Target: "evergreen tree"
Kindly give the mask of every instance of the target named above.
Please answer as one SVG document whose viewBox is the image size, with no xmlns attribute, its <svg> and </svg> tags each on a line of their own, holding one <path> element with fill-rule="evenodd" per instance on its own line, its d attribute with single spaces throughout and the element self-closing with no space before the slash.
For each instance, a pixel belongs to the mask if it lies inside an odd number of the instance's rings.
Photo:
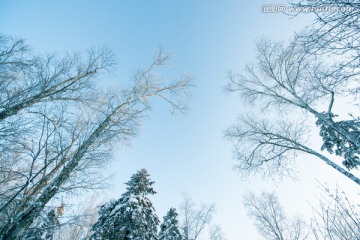
<svg viewBox="0 0 360 240">
<path fill-rule="evenodd" d="M 176 210 L 175 208 L 170 208 L 170 209 L 167 214 L 164 218 L 163 222 L 160 227 L 160 231 L 159 235 L 158 240 L 182 240 L 183 238 L 179 230 L 179 225 Z"/>
<path fill-rule="evenodd" d="M 333 125 L 326 124 L 326 121 L 320 119 L 319 117 L 315 124 L 320 127 L 320 135 L 323 140 L 323 144 L 321 150 L 326 150 L 332 154 L 334 153 L 339 156 L 344 158 L 343 165 L 347 167 L 349 171 L 350 170 L 355 168 L 356 170 L 360 165 L 360 147 L 360 122 L 359 118 L 355 118 L 351 120 L 345 120 L 336 122 L 334 119 L 337 116 L 333 114 L 322 113 L 323 117 Z"/>
<path fill-rule="evenodd" d="M 94 234 L 92 235 L 91 239 L 101 239 L 124 240 L 153 240 L 157 239 L 157 231 L 159 220 L 156 214 L 153 205 L 146 195 L 152 195 L 156 193 L 152 186 L 154 182 L 150 180 L 148 172 L 144 169 L 142 169 L 132 176 L 130 180 L 126 183 L 127 187 L 127 191 L 118 200 L 110 202 L 102 206 L 99 212 L 99 218 L 97 222 L 93 227 Z"/>
</svg>

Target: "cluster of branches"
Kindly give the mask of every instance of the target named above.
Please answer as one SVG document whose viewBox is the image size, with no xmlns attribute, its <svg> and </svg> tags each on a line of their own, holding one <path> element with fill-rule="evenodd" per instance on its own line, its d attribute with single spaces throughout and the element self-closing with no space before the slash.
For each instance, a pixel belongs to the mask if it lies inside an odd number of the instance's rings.
<svg viewBox="0 0 360 240">
<path fill-rule="evenodd" d="M 319 208 L 313 208 L 313 216 L 308 222 L 301 216 L 288 217 L 282 207 L 277 197 L 274 193 L 262 193 L 259 197 L 249 193 L 244 199 L 244 204 L 248 211 L 248 215 L 252 218 L 259 233 L 267 240 L 303 240 L 307 239 L 326 240 L 334 239 L 341 240 L 360 240 L 360 225 L 359 206 L 351 203 L 344 193 L 337 189 L 333 194 L 329 189 L 324 187 L 323 194 L 320 199 Z"/>
<path fill-rule="evenodd" d="M 102 73 L 111 69 L 115 62 L 112 52 L 105 48 L 89 50 L 87 55 L 71 54 L 61 57 L 53 55 L 35 55 L 25 43 L 24 40 L 0 35 L 0 207 L 0 239 L 13 239 L 22 238 L 31 225 L 50 205 L 51 201 L 64 194 L 83 189 L 91 189 L 99 187 L 103 180 L 97 169 L 109 159 L 112 145 L 116 142 L 127 143 L 136 135 L 139 126 L 150 110 L 150 100 L 157 96 L 171 104 L 172 110 L 185 111 L 183 101 L 191 84 L 189 77 L 183 76 L 172 82 L 167 82 L 153 72 L 159 67 L 168 63 L 169 55 L 160 50 L 149 67 L 137 71 L 127 86 L 102 92 L 94 81 Z"/>
<path fill-rule="evenodd" d="M 243 74 L 229 72 L 230 81 L 226 91 L 238 93 L 250 104 L 261 104 L 264 118 L 254 117 L 244 117 L 240 119 L 239 123 L 228 129 L 225 135 L 235 141 L 235 157 L 239 160 L 238 169 L 244 176 L 264 169 L 267 176 L 275 173 L 287 174 L 292 162 L 299 153 L 306 153 L 316 157 L 356 183 L 360 185 L 360 179 L 350 171 L 360 166 L 360 122 L 359 117 L 352 114 L 348 116 L 341 116 L 343 120 L 338 120 L 338 115 L 334 111 L 337 99 L 350 99 L 355 103 L 351 106 L 357 109 L 358 105 L 356 101 L 358 95 L 360 62 L 358 59 L 360 51 L 358 43 L 358 30 L 360 26 L 358 21 L 360 5 L 354 1 L 322 1 L 308 1 L 306 6 L 314 8 L 324 6 L 351 6 L 354 10 L 348 13 L 340 11 L 328 12 L 314 12 L 317 18 L 314 24 L 307 30 L 297 35 L 286 44 L 263 39 L 257 42 L 257 56 L 255 62 L 246 66 Z M 308 119 L 314 119 L 315 125 L 320 129 L 319 134 L 323 143 L 321 149 L 315 149 L 309 141 L 311 130 Z M 331 154 L 337 155 L 336 159 L 320 151 L 324 150 Z M 296 6 L 305 6 L 304 2 L 292 4 Z M 342 158 L 342 163 L 338 162 L 337 157 Z M 274 117 L 279 120 L 273 122 Z"/>
<path fill-rule="evenodd" d="M 306 30 L 306 34 L 300 34 L 299 36 L 309 47 L 308 49 L 316 53 L 323 54 L 329 52 L 344 56 L 353 57 L 355 61 L 358 57 L 357 50 L 360 46 L 358 28 L 359 24 L 360 4 L 355 0 L 322 0 L 314 1 L 302 0 L 300 1 L 290 1 L 291 5 L 297 9 L 311 10 L 311 12 L 315 17 L 313 22 Z M 302 14 L 301 10 L 298 14 Z"/>
<path fill-rule="evenodd" d="M 188 195 L 184 194 L 184 199 L 180 207 L 181 224 L 180 226 L 183 236 L 184 240 L 193 240 L 200 239 L 201 236 L 204 236 L 204 230 L 207 229 L 208 231 L 208 235 L 207 239 L 214 240 L 223 240 L 225 239 L 224 235 L 220 226 L 212 223 L 212 219 L 215 212 L 215 205 L 213 204 L 209 205 L 202 203 L 197 207 L 196 204 Z"/>
<path fill-rule="evenodd" d="M 292 218 L 287 217 L 282 207 L 281 206 L 277 197 L 274 193 L 266 193 L 264 192 L 258 197 L 251 193 L 245 196 L 244 201 L 244 205 L 248 212 L 248 214 L 254 221 L 256 227 L 261 235 L 267 240 L 300 240 L 307 239 L 310 232 L 308 226 L 302 218 L 297 216 Z"/>
</svg>

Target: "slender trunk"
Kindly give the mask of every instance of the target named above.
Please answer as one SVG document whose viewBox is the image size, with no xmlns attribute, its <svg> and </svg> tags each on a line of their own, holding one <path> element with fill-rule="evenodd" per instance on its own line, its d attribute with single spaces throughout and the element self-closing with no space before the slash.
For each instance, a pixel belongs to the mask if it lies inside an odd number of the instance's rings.
<svg viewBox="0 0 360 240">
<path fill-rule="evenodd" d="M 346 170 L 335 163 L 328 158 L 321 154 L 303 145 L 299 145 L 305 150 L 301 150 L 303 151 L 310 154 L 315 156 L 319 158 L 325 162 L 325 163 L 333 168 L 339 172 L 344 175 L 348 178 L 353 181 L 357 184 L 360 185 L 360 179 L 351 173 L 347 171 Z"/>
<path fill-rule="evenodd" d="M 26 230 L 32 223 L 34 219 L 38 216 L 45 206 L 54 196 L 57 192 L 60 187 L 69 177 L 71 173 L 78 165 L 80 161 L 87 151 L 89 147 L 93 144 L 100 135 L 111 123 L 111 119 L 117 112 L 120 107 L 119 106 L 101 123 L 99 125 L 82 145 L 78 149 L 71 161 L 65 166 L 61 172 L 52 182 L 41 194 L 33 203 L 28 206 L 24 207 L 25 210 L 20 212 L 16 215 L 16 219 L 10 219 L 8 223 L 4 227 L 1 231 L 0 239 L 5 240 L 9 240 L 18 239 L 22 237 Z"/>
<path fill-rule="evenodd" d="M 283 136 L 274 134 L 276 135 L 275 136 L 285 140 L 288 141 L 294 145 L 293 149 L 307 153 L 317 157 L 324 161 L 325 163 L 333 168 L 339 172 L 344 175 L 348 178 L 353 181 L 357 184 L 360 185 L 360 178 L 359 178 L 338 165 L 325 156 L 304 145 L 299 143 L 299 142 L 292 140 L 288 138 L 284 138 Z M 286 146 L 281 146 L 284 147 L 288 147 Z"/>
</svg>

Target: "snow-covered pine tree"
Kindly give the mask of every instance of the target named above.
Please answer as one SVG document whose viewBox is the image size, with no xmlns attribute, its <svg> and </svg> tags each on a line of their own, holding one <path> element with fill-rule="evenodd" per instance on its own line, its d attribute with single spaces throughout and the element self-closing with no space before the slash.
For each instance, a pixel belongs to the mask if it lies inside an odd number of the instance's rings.
<svg viewBox="0 0 360 240">
<path fill-rule="evenodd" d="M 159 233 L 158 240 L 182 240 L 183 238 L 180 232 L 179 228 L 178 215 L 175 208 L 170 208 L 170 210 L 168 211 L 166 216 L 164 216 L 163 222 L 160 227 L 160 231 Z"/>
<path fill-rule="evenodd" d="M 130 177 L 132 178 L 126 183 L 127 187 L 127 191 L 118 200 L 112 201 L 102 206 L 99 212 L 99 219 L 93 227 L 94 234 L 92 235 L 91 239 L 102 240 L 108 239 L 115 240 L 153 240 L 157 239 L 157 232 L 159 221 L 154 208 L 147 196 L 152 195 L 156 193 L 152 186 L 154 182 L 150 180 L 147 170 L 142 169 Z"/>
<path fill-rule="evenodd" d="M 360 118 L 354 118 L 350 120 L 337 121 L 339 122 L 334 121 L 335 115 L 331 113 L 321 113 L 322 116 L 333 124 L 331 125 L 327 124 L 326 121 L 319 118 L 316 122 L 316 125 L 320 127 L 320 135 L 323 140 L 323 144 L 320 150 L 327 150 L 331 154 L 335 153 L 335 154 L 344 158 L 343 165 L 347 167 L 348 170 L 354 169 L 358 169 L 360 165 L 360 147 L 359 149 L 360 141 Z"/>
</svg>

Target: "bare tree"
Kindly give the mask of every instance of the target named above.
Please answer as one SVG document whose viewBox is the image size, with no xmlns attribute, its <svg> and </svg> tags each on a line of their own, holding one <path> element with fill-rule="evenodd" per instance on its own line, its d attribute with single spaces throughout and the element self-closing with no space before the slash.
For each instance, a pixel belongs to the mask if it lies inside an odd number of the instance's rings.
<svg viewBox="0 0 360 240">
<path fill-rule="evenodd" d="M 0 238 L 5 239 L 21 238 L 29 227 L 54 197 L 81 189 L 98 187 L 101 179 L 96 170 L 109 159 L 111 148 L 114 142 L 128 143 L 136 134 L 139 126 L 150 110 L 150 100 L 155 97 L 159 97 L 169 103 L 174 110 L 183 111 L 185 108 L 181 100 L 191 84 L 190 79 L 185 76 L 173 82 L 167 83 L 157 75 L 153 73 L 156 68 L 167 63 L 169 56 L 160 50 L 148 68 L 136 72 L 130 85 L 102 93 L 95 86 L 92 80 L 115 63 L 111 53 L 108 49 L 92 50 L 83 61 L 79 55 L 67 56 L 59 59 L 53 56 L 39 56 L 33 57 L 23 41 L 1 36 L 0 53 L 0 73 L 4 79 L 0 94 L 0 133 L 3 137 L 0 141 L 0 149 L 2 153 L 0 160 L 0 173 L 2 177 L 0 189 Z"/>
<path fill-rule="evenodd" d="M 209 231 L 209 240 L 224 240 L 226 239 L 223 232 L 221 228 L 221 226 L 214 224 L 210 226 Z"/>
<path fill-rule="evenodd" d="M 213 215 L 215 212 L 215 205 L 207 205 L 203 203 L 198 207 L 196 205 L 190 197 L 184 194 L 184 200 L 180 207 L 180 215 L 182 220 L 180 223 L 183 235 L 185 240 L 194 240 L 198 239 L 204 233 L 204 229 L 211 223 Z M 214 228 L 210 229 L 210 239 L 224 239 L 219 226 L 215 226 Z"/>
<path fill-rule="evenodd" d="M 312 24 L 307 27 L 306 31 L 298 35 L 309 47 L 311 45 L 310 51 L 321 54 L 330 53 L 350 57 L 355 57 L 356 53 L 360 46 L 358 28 L 359 28 L 360 6 L 357 0 L 320 0 L 316 1 L 294 0 L 290 2 L 295 14 L 300 14 L 303 12 L 312 13 L 315 18 Z"/>
<path fill-rule="evenodd" d="M 296 38 L 299 44 L 303 45 L 303 49 L 310 54 L 316 56 L 321 56 L 329 67 L 322 74 L 322 78 L 333 77 L 347 87 L 342 89 L 342 94 L 349 96 L 357 103 L 360 86 L 358 80 L 360 72 L 359 55 L 360 46 L 359 37 L 359 28 L 360 6 L 358 1 L 349 0 L 345 1 L 329 0 L 322 0 L 320 1 L 292 1 L 292 7 L 300 11 L 303 10 L 312 13 L 315 17 L 314 21 L 311 25 L 307 26 L 306 30 L 297 34 Z M 344 137 L 344 133 L 340 133 L 332 126 L 320 119 L 316 122 L 321 129 L 321 135 L 324 141 L 323 148 L 329 152 L 334 153 L 345 158 L 344 165 L 350 169 L 359 165 L 358 150 L 359 146 L 358 143 L 359 127 L 360 125 L 358 117 L 349 116 L 352 118 L 341 121 L 335 121 L 336 115 L 328 112 L 328 118 L 338 126 L 349 133 Z M 337 94 L 335 92 L 330 94 Z"/>
<path fill-rule="evenodd" d="M 227 87 L 228 92 L 237 92 L 250 103 L 262 104 L 263 112 L 268 116 L 265 121 L 256 117 L 240 119 L 239 123 L 228 130 L 225 135 L 235 141 L 235 156 L 239 161 L 239 170 L 245 173 L 255 172 L 267 166 L 270 174 L 282 172 L 296 156 L 297 153 L 306 153 L 317 157 L 359 185 L 360 179 L 349 171 L 353 168 L 357 168 L 360 163 L 358 156 L 360 147 L 358 120 L 357 118 L 347 121 L 334 121 L 333 107 L 336 96 L 342 98 L 344 90 L 348 89 L 347 77 L 342 78 L 341 75 L 325 75 L 329 70 L 327 65 L 322 63 L 317 56 L 308 53 L 296 42 L 291 42 L 288 46 L 278 43 L 273 43 L 267 40 L 262 40 L 257 43 L 258 56 L 255 64 L 246 66 L 244 75 L 229 73 L 230 83 Z M 306 121 L 294 121 L 294 116 L 290 113 L 295 113 L 298 119 L 309 119 L 311 115 L 316 119 L 316 123 L 321 129 L 320 133 L 324 143 L 321 150 L 325 149 L 331 153 L 335 153 L 343 158 L 343 164 L 347 169 L 342 168 L 336 161 L 313 149 L 307 142 L 310 129 Z M 272 124 L 272 117 L 280 120 Z"/>
<path fill-rule="evenodd" d="M 338 188 L 333 194 L 327 187 L 323 187 L 319 198 L 319 207 L 313 207 L 313 218 L 309 218 L 309 221 L 305 221 L 302 217 L 298 217 L 288 218 L 279 202 L 277 196 L 273 193 L 263 193 L 258 197 L 251 193 L 245 196 L 244 204 L 248 211 L 249 215 L 254 221 L 259 233 L 266 239 L 272 240 L 277 239 L 291 240 L 296 239 L 337 240 L 359 240 L 360 227 L 359 206 L 351 202 L 344 192 L 340 192 Z M 356 202 L 357 199 L 352 200 Z"/>
<path fill-rule="evenodd" d="M 360 37 L 358 29 L 359 29 L 360 6 L 357 0 L 324 0 L 314 1 L 294 0 L 290 2 L 297 15 L 303 12 L 311 13 L 314 17 L 314 21 L 295 37 L 305 46 L 306 51 L 312 54 L 320 56 L 326 56 L 328 64 L 332 64 L 328 75 L 341 75 L 351 81 L 354 86 L 349 93 L 358 95 L 359 91 L 359 85 L 357 79 L 359 75 L 359 61 Z"/>
<path fill-rule="evenodd" d="M 59 240 L 77 240 L 86 239 L 90 237 L 92 232 L 90 228 L 94 225 L 98 218 L 96 202 L 97 195 L 95 194 L 88 199 L 82 202 L 81 206 L 73 206 L 77 209 L 69 209 L 69 207 L 65 210 L 63 219 L 60 220 L 62 223 L 54 233 L 54 239 Z"/>
<path fill-rule="evenodd" d="M 263 193 L 258 197 L 251 193 L 244 197 L 244 204 L 247 209 L 249 216 L 254 219 L 258 231 L 265 239 L 270 240 L 299 240 L 310 239 L 310 228 L 301 217 L 294 217 L 291 219 L 288 218 L 284 212 L 278 200 L 278 199 L 274 193 Z"/>
<path fill-rule="evenodd" d="M 360 209 L 358 203 L 358 198 L 353 199 L 354 203 L 347 197 L 345 193 L 338 188 L 334 191 L 330 191 L 328 187 L 323 187 L 322 194 L 319 199 L 320 201 L 319 208 L 314 208 L 313 228 L 314 236 L 319 240 L 328 240 L 332 239 L 345 240 L 360 240 Z"/>
</svg>

